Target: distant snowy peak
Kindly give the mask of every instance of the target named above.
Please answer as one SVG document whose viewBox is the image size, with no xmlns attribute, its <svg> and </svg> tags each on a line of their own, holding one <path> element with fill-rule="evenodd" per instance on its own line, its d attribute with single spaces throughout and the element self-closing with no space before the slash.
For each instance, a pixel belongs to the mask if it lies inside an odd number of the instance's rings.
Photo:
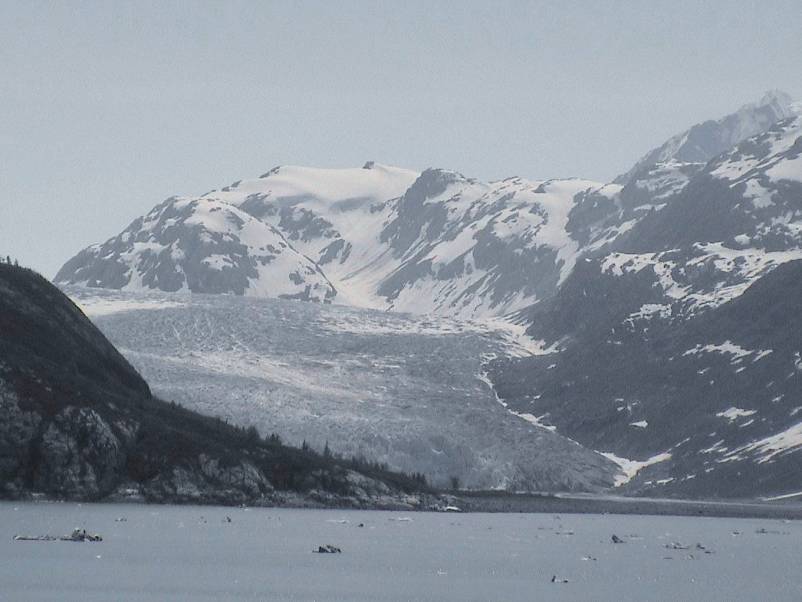
<svg viewBox="0 0 802 602">
<path fill-rule="evenodd" d="M 489 183 L 470 179 L 456 172 L 432 169 L 425 172 L 396 203 L 381 233 L 381 241 L 389 245 L 396 264 L 380 281 L 377 292 L 394 310 L 436 313 L 464 317 L 510 313 L 550 294 L 573 267 L 580 246 L 567 230 L 569 215 L 580 193 L 605 188 L 601 183 L 576 179 L 532 182 L 518 177 Z"/>
<path fill-rule="evenodd" d="M 137 219 L 122 233 L 102 244 L 90 246 L 64 265 L 55 278 L 55 282 L 129 290 L 153 289 L 167 291 L 187 291 L 203 293 L 226 293 L 291 298 L 315 301 L 330 301 L 337 294 L 335 289 L 315 264 L 292 248 L 279 231 L 244 212 L 222 201 L 206 198 L 197 199 L 173 197 L 158 205 L 145 216 Z"/>
<path fill-rule="evenodd" d="M 487 183 L 445 169 L 428 169 L 421 173 L 368 162 L 362 169 L 322 169 L 290 166 L 278 167 L 256 179 L 240 181 L 197 198 L 168 199 L 112 240 L 84 250 L 61 269 L 56 281 L 99 287 L 294 297 L 319 301 L 333 300 L 349 305 L 469 318 L 500 315 L 517 310 L 551 294 L 571 270 L 582 247 L 567 227 L 578 198 L 592 190 L 602 197 L 617 196 L 621 187 L 579 179 L 531 181 L 515 177 Z"/>
<path fill-rule="evenodd" d="M 751 281 L 790 258 L 797 258 L 802 244 L 802 222 L 795 214 L 802 192 L 802 169 L 799 106 L 777 91 L 727 117 L 695 126 L 649 154 L 627 175 L 625 183 L 604 184 L 580 179 L 532 181 L 517 177 L 487 183 L 447 169 L 406 170 L 369 161 L 361 167 L 340 170 L 281 165 L 254 179 L 240 181 L 197 198 L 167 200 L 114 239 L 84 250 L 61 269 L 56 281 L 112 288 L 144 288 L 299 298 L 373 308 L 471 319 L 512 314 L 558 293 L 582 257 L 601 259 L 607 274 L 652 271 L 661 286 L 648 290 L 649 304 L 688 300 L 687 307 L 712 306 L 742 292 Z M 652 299 L 658 287 L 666 293 Z"/>
<path fill-rule="evenodd" d="M 401 195 L 418 176 L 418 172 L 367 162 L 363 168 L 327 169 L 291 166 L 277 167 L 255 179 L 243 180 L 193 199 L 170 199 L 130 226 L 125 232 L 104 244 L 88 248 L 67 263 L 57 276 L 57 282 L 86 284 L 92 286 L 114 288 L 150 288 L 168 291 L 183 290 L 211 293 L 228 293 L 329 301 L 337 295 L 336 287 L 323 273 L 319 266 L 349 256 L 353 246 L 380 229 L 379 216 L 374 206 Z"/>
<path fill-rule="evenodd" d="M 315 203 L 327 211 L 336 212 L 347 211 L 362 203 L 379 202 L 398 197 L 417 179 L 419 172 L 384 165 L 369 161 L 361 168 L 330 169 L 295 166 L 279 166 L 263 174 L 260 178 L 236 182 L 220 190 L 207 193 L 205 197 L 219 199 L 235 205 L 247 204 L 256 212 L 258 198 L 264 204 L 274 204 L 286 206 L 302 203 L 306 204 Z"/>
<path fill-rule="evenodd" d="M 715 121 L 711 120 L 694 126 L 671 139 L 645 156 L 628 172 L 614 181 L 623 188 L 616 194 L 599 195 L 595 193 L 585 194 L 572 214 L 570 226 L 574 235 L 586 246 L 585 252 L 594 252 L 613 242 L 633 228 L 644 218 L 652 213 L 660 211 L 675 200 L 696 177 L 706 171 L 708 162 L 729 151 L 739 144 L 748 145 L 754 136 L 773 131 L 778 124 L 793 122 L 796 116 L 802 115 L 802 104 L 793 102 L 788 95 L 781 92 L 769 92 L 758 102 L 743 106 L 737 112 Z M 764 154 L 771 151 L 769 147 L 759 151 Z"/>
<path fill-rule="evenodd" d="M 241 182 L 209 195 L 237 206 L 251 215 L 278 228 L 295 247 L 321 265 L 341 264 L 350 259 L 364 258 L 378 242 L 372 234 L 380 229 L 381 213 L 384 203 L 401 196 L 419 176 L 418 172 L 368 161 L 363 168 L 330 169 L 290 166 L 277 167 L 257 179 Z"/>
<path fill-rule="evenodd" d="M 766 131 L 750 138 L 712 160 L 658 211 L 652 211 L 615 242 L 601 261 L 601 272 L 616 277 L 626 274 L 653 273 L 655 285 L 643 300 L 655 307 L 671 308 L 675 317 L 716 307 L 743 294 L 747 287 L 782 264 L 802 258 L 802 216 L 798 213 L 802 196 L 802 117 L 792 117 L 775 123 Z M 652 298 L 655 291 L 661 291 L 662 298 Z"/>
<path fill-rule="evenodd" d="M 662 145 L 646 154 L 629 172 L 618 177 L 615 182 L 626 184 L 639 172 L 652 165 L 659 163 L 677 162 L 684 163 L 704 163 L 742 141 L 765 131 L 778 121 L 802 114 L 802 104 L 794 102 L 790 96 L 780 91 L 771 91 L 766 93 L 760 101 L 745 105 L 735 112 L 720 119 L 705 121 L 671 138 Z"/>
</svg>

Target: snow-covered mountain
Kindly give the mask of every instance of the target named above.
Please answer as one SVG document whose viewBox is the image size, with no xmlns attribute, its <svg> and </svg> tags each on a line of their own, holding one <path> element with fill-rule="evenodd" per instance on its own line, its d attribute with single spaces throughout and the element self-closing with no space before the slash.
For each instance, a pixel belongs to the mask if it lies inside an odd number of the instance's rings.
<svg viewBox="0 0 802 602">
<path fill-rule="evenodd" d="M 297 167 L 278 167 L 253 180 L 241 181 L 196 198 L 172 198 L 159 205 L 146 216 L 135 220 L 124 232 L 102 244 L 89 247 L 68 262 L 55 277 L 56 282 L 129 290 L 187 290 L 203 293 L 231 293 L 270 297 L 291 296 L 316 301 L 347 300 L 348 294 L 339 290 L 338 279 L 353 262 L 374 252 L 382 219 L 381 204 L 402 195 L 418 176 L 416 172 L 367 163 L 363 169 L 321 169 Z M 323 273 L 324 268 L 333 275 L 331 280 Z"/>
<path fill-rule="evenodd" d="M 791 117 L 802 114 L 802 104 L 796 102 L 787 94 L 778 90 L 768 91 L 758 102 L 743 105 L 738 111 L 716 120 L 709 120 L 695 125 L 683 132 L 672 137 L 660 146 L 652 150 L 639 160 L 631 170 L 617 178 L 616 183 L 625 184 L 639 177 L 658 164 L 703 164 L 746 139 L 763 132 L 776 122 Z"/>
<path fill-rule="evenodd" d="M 486 184 L 445 170 L 427 170 L 392 208 L 389 218 L 381 232 L 380 239 L 388 247 L 389 267 L 375 281 L 377 294 L 386 301 L 390 309 L 464 317 L 501 315 L 514 311 L 552 294 L 559 282 L 571 271 L 579 251 L 579 244 L 566 229 L 569 214 L 579 192 L 604 188 L 599 183 L 583 180 L 528 181 L 518 177 Z"/>
<path fill-rule="evenodd" d="M 532 356 L 511 358 L 495 351 L 487 374 L 507 411 L 579 444 L 578 463 L 604 454 L 622 467 L 618 482 L 630 493 L 701 495 L 780 494 L 802 486 L 802 401 L 797 376 L 802 348 L 793 326 L 802 314 L 802 295 L 795 290 L 802 258 L 802 105 L 775 91 L 731 115 L 689 128 L 650 153 L 610 185 L 579 179 L 529 181 L 518 177 L 486 183 L 443 168 L 417 172 L 371 163 L 360 169 L 275 168 L 258 179 L 239 182 L 197 198 L 169 199 L 106 243 L 88 248 L 67 263 L 57 276 L 57 282 L 138 291 L 146 289 L 297 298 L 367 308 L 435 315 L 435 320 L 504 317 L 527 327 Z M 415 407 L 418 417 L 444 405 L 411 406 L 396 384 L 386 384 L 397 407 Z M 390 422 L 367 413 L 373 443 L 387 436 Z M 430 446 L 414 456 L 437 472 L 437 460 Z M 591 483 L 584 468 L 571 478 L 581 488 Z M 485 440 L 494 457 L 518 464 Z M 465 469 L 477 483 L 498 483 Z"/>
<path fill-rule="evenodd" d="M 64 265 L 55 278 L 56 282 L 70 282 L 90 286 L 132 290 L 155 289 L 172 292 L 179 291 L 244 294 L 329 302 L 337 292 L 316 264 L 293 248 L 278 230 L 229 204 L 209 198 L 188 199 L 174 197 L 163 202 L 145 216 L 137 219 L 122 233 L 102 244 L 90 246 Z"/>
<path fill-rule="evenodd" d="M 802 261 L 802 117 L 790 117 L 707 162 L 679 190 L 651 209 L 615 240 L 584 255 L 555 295 L 521 313 L 531 336 L 542 339 L 547 356 L 496 361 L 490 375 L 502 398 L 515 410 L 535 413 L 559 432 L 642 471 L 625 485 L 625 490 L 653 495 L 729 495 L 780 494 L 802 490 L 802 443 L 799 317 L 802 313 L 802 295 L 799 289 Z"/>
<path fill-rule="evenodd" d="M 619 482 L 622 492 L 656 496 L 727 497 L 775 496 L 802 491 L 802 344 L 799 337 L 802 308 L 802 261 L 791 261 L 771 271 L 731 301 L 677 321 L 641 299 L 654 287 L 648 269 L 611 279 L 600 276 L 597 269 L 578 270 L 554 302 L 540 309 L 531 330 L 558 337 L 561 343 L 542 356 L 495 360 L 488 371 L 499 395 L 514 411 L 531 413 L 560 433 L 619 462 L 625 473 Z M 629 303 L 630 292 L 642 300 Z"/>
<path fill-rule="evenodd" d="M 390 207 L 420 177 L 418 172 L 368 162 L 360 169 L 322 169 L 287 166 L 275 168 L 256 180 L 247 181 L 209 195 L 238 206 L 250 214 L 282 231 L 293 246 L 316 262 L 336 286 L 338 303 L 371 307 L 383 307 L 383 301 L 376 298 L 375 289 L 358 272 L 366 266 L 382 261 L 381 257 L 385 248 L 380 241 L 380 232 L 390 213 Z"/>
<path fill-rule="evenodd" d="M 712 160 L 677 194 L 661 210 L 652 212 L 610 247 L 612 251 L 601 259 L 601 271 L 617 275 L 649 268 L 654 272 L 664 310 L 673 305 L 673 311 L 690 312 L 700 308 L 716 306 L 743 293 L 750 284 L 780 264 L 802 257 L 802 117 L 793 117 L 777 123 L 768 131 L 751 138 Z"/>
<path fill-rule="evenodd" d="M 801 108 L 781 92 L 770 92 L 758 103 L 747 105 L 734 114 L 690 128 L 647 155 L 617 183 L 607 185 L 581 179 L 530 181 L 517 177 L 486 183 L 443 169 L 426 169 L 423 173 L 369 162 L 360 169 L 323 169 L 289 166 L 277 167 L 256 179 L 240 181 L 197 198 L 170 198 L 108 242 L 87 248 L 67 263 L 55 277 L 58 283 L 133 290 L 148 289 L 298 298 L 372 308 L 470 318 L 508 315 L 554 295 L 581 256 L 591 256 L 631 238 L 630 230 L 648 216 L 647 224 L 661 221 L 652 214 L 675 215 L 661 210 L 703 172 L 722 180 L 736 167 L 721 165 L 715 175 L 705 162 L 750 136 L 764 132 L 779 120 L 796 114 Z M 778 154 L 784 142 L 754 152 Z M 738 179 L 757 187 L 757 178 L 743 173 Z M 610 258 L 617 266 L 623 258 Z"/>
<path fill-rule="evenodd" d="M 90 247 L 66 263 L 56 276 L 57 283 L 129 290 L 186 290 L 203 293 L 229 293 L 335 302 L 356 306 L 461 317 L 496 316 L 516 311 L 550 295 L 571 270 L 582 246 L 566 227 L 573 208 L 583 194 L 615 195 L 621 187 L 582 180 L 528 181 L 517 177 L 487 184 L 451 171 L 430 168 L 422 173 L 370 163 L 359 169 L 275 168 L 258 179 L 241 181 L 197 198 L 170 198 L 108 242 Z"/>
</svg>

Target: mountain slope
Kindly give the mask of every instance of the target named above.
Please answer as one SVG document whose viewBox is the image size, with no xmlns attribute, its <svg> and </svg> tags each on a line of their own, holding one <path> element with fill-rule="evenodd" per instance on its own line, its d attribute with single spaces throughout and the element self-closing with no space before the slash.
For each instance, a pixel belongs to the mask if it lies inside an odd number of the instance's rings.
<svg viewBox="0 0 802 602">
<path fill-rule="evenodd" d="M 665 206 L 649 212 L 620 237 L 582 259 L 554 296 L 520 313 L 532 335 L 557 352 L 537 358 L 496 362 L 492 378 L 502 398 L 519 411 L 526 407 L 583 445 L 638 462 L 655 461 L 625 486 L 625 490 L 653 495 L 730 496 L 786 493 L 800 488 L 802 438 L 797 437 L 800 383 L 796 372 L 802 347 L 797 336 L 800 305 L 798 290 L 802 268 L 802 117 L 783 120 L 707 163 L 679 192 L 667 198 Z"/>
<path fill-rule="evenodd" d="M 214 193 L 215 197 L 238 206 L 243 210 L 280 230 L 295 247 L 318 263 L 338 290 L 337 302 L 351 305 L 374 307 L 382 306 L 382 300 L 375 297 L 375 289 L 357 273 L 367 265 L 381 263 L 385 249 L 381 243 L 379 233 L 389 215 L 390 207 L 416 180 L 420 174 L 414 171 L 368 162 L 360 169 L 323 169 L 287 166 L 277 167 L 256 180 L 241 182 L 235 189 Z"/>
<path fill-rule="evenodd" d="M 743 497 L 780 494 L 802 490 L 802 407 L 799 399 L 802 344 L 798 336 L 802 306 L 802 261 L 791 261 L 758 280 L 736 299 L 680 322 L 622 320 L 620 316 L 600 315 L 585 307 L 568 311 L 594 321 L 595 329 L 577 328 L 563 351 L 539 357 L 495 362 L 490 374 L 502 398 L 513 407 L 544 415 L 543 420 L 586 446 L 638 462 L 651 462 L 623 490 L 651 495 Z M 586 306 L 598 306 L 604 303 L 603 288 L 594 288 L 586 281 Z"/>
<path fill-rule="evenodd" d="M 785 262 L 802 257 L 802 117 L 780 121 L 768 131 L 744 142 L 708 163 L 679 193 L 671 197 L 664 208 L 650 213 L 596 257 L 600 258 L 600 269 L 609 279 L 636 272 L 650 273 L 658 294 L 642 302 L 651 304 L 651 311 L 661 311 L 670 315 L 686 314 L 718 305 L 741 294 L 753 281 Z"/>
<path fill-rule="evenodd" d="M 68 282 L 130 290 L 151 289 L 178 291 L 264 295 L 314 301 L 330 301 L 337 293 L 316 264 L 295 250 L 278 230 L 226 203 L 201 197 L 197 199 L 169 198 L 145 216 L 137 219 L 122 233 L 102 244 L 89 247 L 68 262 L 55 277 L 55 282 Z"/>
<path fill-rule="evenodd" d="M 415 492 L 426 487 L 412 478 L 390 473 L 365 463 L 353 463 L 363 474 L 334 459 L 280 445 L 277 439 L 262 440 L 256 431 L 246 431 L 153 398 L 146 383 L 73 303 L 47 281 L 31 271 L 2 264 L 0 268 L 0 496 L 17 497 L 33 492 L 74 499 L 134 498 L 150 501 L 236 503 L 279 503 L 296 494 L 297 500 L 354 505 L 372 505 L 397 502 L 404 491 Z"/>
<path fill-rule="evenodd" d="M 489 482 L 533 482 L 593 488 L 587 469 L 593 466 L 609 478 L 609 465 L 597 465 L 598 451 L 621 466 L 618 482 L 624 492 L 675 495 L 740 495 L 784 493 L 784 487 L 796 487 L 796 413 L 797 383 L 789 363 L 798 351 L 783 336 L 782 324 L 795 324 L 793 301 L 775 299 L 788 279 L 796 279 L 802 254 L 802 108 L 781 93 L 772 93 L 724 118 L 694 126 L 648 154 L 615 183 L 605 185 L 580 179 L 531 181 L 515 178 L 485 183 L 445 169 L 428 169 L 420 173 L 370 163 L 358 171 L 283 167 L 186 202 L 208 205 L 258 223 L 288 243 L 287 256 L 308 259 L 331 290 L 302 281 L 307 298 L 363 307 L 468 320 L 501 316 L 526 327 L 533 357 L 509 357 L 493 348 L 481 353 L 494 358 L 489 375 L 506 413 L 580 442 L 568 480 L 538 472 L 539 460 L 520 470 L 517 458 Z M 88 249 L 60 273 L 60 282 L 119 288 L 117 271 L 133 272 L 132 249 Z M 507 432 L 494 421 L 473 448 L 439 457 L 445 446 L 409 441 L 417 459 L 454 470 L 456 457 L 510 458 L 509 452 L 484 435 Z M 257 252 L 248 247 L 226 278 L 247 282 L 250 288 L 229 286 L 225 291 L 275 297 L 284 268 L 248 276 L 246 259 Z M 428 404 L 428 392 L 411 400 L 416 416 L 435 414 L 426 428 L 437 427 L 443 400 L 477 393 L 465 385 L 485 373 L 479 365 L 472 375 L 441 389 L 441 379 L 428 386 L 443 396 Z M 372 449 L 398 459 L 398 443 L 412 419 L 395 428 L 385 417 L 354 413 L 368 424 Z M 183 263 L 196 292 L 221 292 L 216 276 L 203 274 L 198 265 L 225 272 L 207 248 L 193 264 Z M 199 305 L 168 321 L 171 329 L 198 335 L 197 324 L 224 321 L 216 313 Z M 158 252 L 145 287 L 169 291 L 170 279 L 159 275 L 177 273 L 171 252 Z M 769 318 L 762 338 L 748 333 L 748 312 L 764 310 Z M 458 468 L 478 486 L 488 482 L 487 472 L 472 460 Z M 227 327 L 214 335 L 238 349 L 249 335 Z M 161 232 L 160 245 L 186 248 L 193 231 L 185 228 L 174 241 Z M 131 314 L 119 343 L 138 339 L 139 323 Z M 248 363 L 275 368 L 255 351 L 260 343 L 247 344 Z M 146 244 L 152 233 L 140 223 L 130 235 Z M 428 363 L 451 375 L 462 373 L 437 359 Z M 461 406 L 450 427 L 476 409 Z M 276 328 L 310 335 L 287 321 Z M 518 451 L 539 454 L 512 436 Z M 315 405 L 316 429 L 325 421 Z M 409 364 L 414 352 L 393 366 Z M 107 257 L 114 257 L 114 269 L 107 269 Z M 485 351 L 485 342 L 468 344 Z"/>
<path fill-rule="evenodd" d="M 566 230 L 567 219 L 577 194 L 590 189 L 600 189 L 600 184 L 584 180 L 563 180 L 532 182 L 518 177 L 485 184 L 445 170 L 427 170 L 396 204 L 381 233 L 381 240 L 387 244 L 395 261 L 390 270 L 384 269 L 376 291 L 386 299 L 390 309 L 462 317 L 501 315 L 509 313 L 551 293 L 572 268 L 578 252 L 578 244 Z"/>
</svg>

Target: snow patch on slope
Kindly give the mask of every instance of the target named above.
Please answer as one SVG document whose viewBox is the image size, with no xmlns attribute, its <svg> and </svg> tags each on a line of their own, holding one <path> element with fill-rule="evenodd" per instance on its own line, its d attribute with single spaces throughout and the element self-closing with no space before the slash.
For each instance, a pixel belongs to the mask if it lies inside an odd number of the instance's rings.
<svg viewBox="0 0 802 602">
<path fill-rule="evenodd" d="M 666 452 L 658 454 L 643 461 L 631 460 L 616 455 L 611 452 L 598 452 L 617 464 L 621 470 L 615 479 L 614 487 L 619 487 L 631 481 L 640 471 L 649 466 L 670 460 L 673 454 Z"/>
<path fill-rule="evenodd" d="M 746 410 L 739 408 L 735 407 L 731 407 L 726 410 L 716 413 L 716 416 L 726 418 L 730 423 L 741 417 L 746 417 L 754 415 L 757 412 L 754 410 Z"/>
<path fill-rule="evenodd" d="M 696 355 L 702 353 L 714 353 L 731 355 L 731 363 L 735 364 L 739 363 L 745 358 L 751 355 L 756 354 L 753 361 L 757 361 L 765 357 L 773 352 L 773 350 L 748 350 L 728 340 L 720 344 L 712 344 L 702 345 L 698 344 L 694 347 L 685 351 L 682 356 Z"/>
<path fill-rule="evenodd" d="M 770 461 L 777 456 L 787 453 L 790 453 L 802 447 L 802 421 L 783 431 L 740 447 L 727 454 L 727 458 L 738 458 L 743 452 L 756 454 L 758 458 L 758 464 L 762 464 Z"/>
</svg>

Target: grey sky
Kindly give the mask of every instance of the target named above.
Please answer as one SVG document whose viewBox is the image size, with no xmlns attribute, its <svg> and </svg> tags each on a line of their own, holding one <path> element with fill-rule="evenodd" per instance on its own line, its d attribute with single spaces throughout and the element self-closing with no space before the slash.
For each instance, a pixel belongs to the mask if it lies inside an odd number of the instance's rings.
<svg viewBox="0 0 802 602">
<path fill-rule="evenodd" d="M 535 178 L 578 176 L 606 180 L 627 169 L 644 152 L 690 124 L 729 112 L 775 87 L 802 98 L 802 12 L 798 1 L 728 2 L 429 2 L 77 3 L 0 2 L 0 191 L 0 249 L 51 277 L 63 262 L 85 245 L 106 239 L 171 194 L 198 194 L 240 178 L 256 176 L 276 165 L 357 166 L 369 159 L 414 168 L 445 167 L 488 180 L 517 175 Z"/>
</svg>

